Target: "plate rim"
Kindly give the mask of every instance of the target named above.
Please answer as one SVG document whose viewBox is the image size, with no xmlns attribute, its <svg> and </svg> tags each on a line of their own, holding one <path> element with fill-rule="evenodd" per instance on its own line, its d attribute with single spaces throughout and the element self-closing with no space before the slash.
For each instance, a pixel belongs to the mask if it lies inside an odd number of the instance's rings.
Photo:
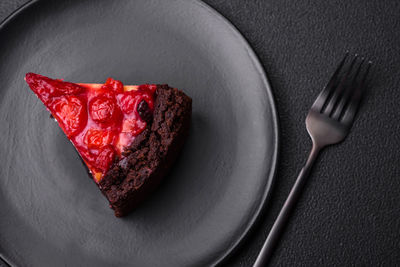
<svg viewBox="0 0 400 267">
<path fill-rule="evenodd" d="M 201 0 L 189 0 L 194 4 L 196 4 L 210 13 L 217 18 L 228 27 L 232 29 L 233 34 L 242 41 L 247 52 L 255 67 L 259 72 L 267 94 L 268 101 L 270 106 L 273 125 L 274 138 L 273 143 L 273 154 L 271 167 L 267 176 L 268 182 L 259 204 L 252 217 L 242 233 L 231 246 L 212 263 L 213 266 L 219 265 L 226 261 L 238 250 L 254 229 L 266 207 L 276 178 L 280 146 L 280 137 L 279 118 L 276 106 L 276 101 L 272 91 L 272 87 L 269 81 L 267 74 L 261 61 L 246 38 L 234 24 L 210 5 Z M 3 19 L 0 23 L 0 33 L 16 17 L 34 5 L 43 0 L 29 0 L 20 6 Z M 3 262 L 9 266 L 13 266 L 13 264 L 6 260 L 0 250 L 0 263 Z"/>
<path fill-rule="evenodd" d="M 233 23 L 211 6 L 201 0 L 192 0 L 192 2 L 196 2 L 201 6 L 209 11 L 213 15 L 219 18 L 224 23 L 233 30 L 234 34 L 236 34 L 238 38 L 242 40 L 251 60 L 252 60 L 256 68 L 259 72 L 263 82 L 267 95 L 268 101 L 270 105 L 273 124 L 274 124 L 274 150 L 271 168 L 268 175 L 269 176 L 265 178 L 269 180 L 259 205 L 245 229 L 235 242 L 213 263 L 214 266 L 219 265 L 228 260 L 241 246 L 249 236 L 252 230 L 254 230 L 255 226 L 258 222 L 263 212 L 265 212 L 265 208 L 270 198 L 272 188 L 276 177 L 280 144 L 280 137 L 278 117 L 275 100 L 270 82 L 269 82 L 267 74 L 259 58 L 246 38 Z"/>
</svg>

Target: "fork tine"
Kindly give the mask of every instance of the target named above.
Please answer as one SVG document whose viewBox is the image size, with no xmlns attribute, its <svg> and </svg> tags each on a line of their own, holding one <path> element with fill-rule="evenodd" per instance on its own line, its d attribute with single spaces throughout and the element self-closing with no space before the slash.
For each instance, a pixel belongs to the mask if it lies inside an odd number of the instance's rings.
<svg viewBox="0 0 400 267">
<path fill-rule="evenodd" d="M 317 110 L 319 112 L 322 108 L 331 91 L 333 90 L 334 86 L 337 81 L 337 77 L 345 62 L 349 54 L 348 50 L 344 57 L 339 64 L 331 78 L 326 86 L 321 92 L 318 96 L 314 103 L 313 102 L 312 108 Z"/>
<path fill-rule="evenodd" d="M 358 57 L 358 55 L 356 54 L 350 64 L 350 65 L 347 70 L 344 74 L 339 84 L 335 89 L 332 94 L 324 110 L 323 111 L 326 115 L 330 116 L 336 105 L 339 98 L 340 98 L 341 94 L 344 89 L 345 84 L 353 69 L 355 63 Z"/>
<path fill-rule="evenodd" d="M 357 69 L 352 81 L 348 87 L 344 89 L 344 93 L 332 116 L 332 118 L 338 120 L 340 117 L 346 104 L 347 104 L 351 96 L 354 91 L 353 89 L 356 88 L 356 81 L 359 74 L 362 66 L 365 60 L 363 57 L 362 60 Z"/>
<path fill-rule="evenodd" d="M 356 114 L 361 98 L 362 89 L 363 89 L 372 63 L 373 62 L 369 61 L 363 77 L 359 85 L 355 91 L 349 104 L 348 105 L 341 121 L 348 126 L 350 126 Z"/>
</svg>

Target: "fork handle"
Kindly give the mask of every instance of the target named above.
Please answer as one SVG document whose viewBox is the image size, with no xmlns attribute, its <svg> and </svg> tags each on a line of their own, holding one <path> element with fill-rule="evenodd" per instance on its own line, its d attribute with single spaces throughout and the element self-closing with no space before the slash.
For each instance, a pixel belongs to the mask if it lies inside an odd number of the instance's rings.
<svg viewBox="0 0 400 267">
<path fill-rule="evenodd" d="M 259 254 L 253 267 L 263 267 L 267 265 L 269 261 L 283 231 L 289 219 L 290 215 L 298 201 L 301 194 L 304 186 L 309 175 L 313 165 L 320 151 L 320 147 L 314 144 L 305 165 L 301 170 L 295 183 L 290 192 L 288 197 L 285 202 L 277 218 L 274 223 L 264 244 Z"/>
</svg>

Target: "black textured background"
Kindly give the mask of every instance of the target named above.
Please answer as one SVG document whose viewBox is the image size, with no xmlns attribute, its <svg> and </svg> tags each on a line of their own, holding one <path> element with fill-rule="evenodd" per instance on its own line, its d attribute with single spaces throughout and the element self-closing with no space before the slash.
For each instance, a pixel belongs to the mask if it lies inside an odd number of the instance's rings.
<svg viewBox="0 0 400 267">
<path fill-rule="evenodd" d="M 281 144 L 277 177 L 271 200 L 254 231 L 227 263 L 228 266 L 251 266 L 301 167 L 304 162 L 311 144 L 305 129 L 304 119 L 309 108 L 317 94 L 326 82 L 346 50 L 366 56 L 374 62 L 373 76 L 358 117 L 348 138 L 342 144 L 326 149 L 319 159 L 299 204 L 285 233 L 272 261 L 272 266 L 400 266 L 400 123 L 400 2 L 396 0 L 391 1 L 361 0 L 322 1 L 318 0 L 293 1 L 277 0 L 205 0 L 232 22 L 250 42 L 265 68 L 273 88 L 280 120 Z M 0 20 L 2 20 L 27 0 L 0 0 Z"/>
</svg>

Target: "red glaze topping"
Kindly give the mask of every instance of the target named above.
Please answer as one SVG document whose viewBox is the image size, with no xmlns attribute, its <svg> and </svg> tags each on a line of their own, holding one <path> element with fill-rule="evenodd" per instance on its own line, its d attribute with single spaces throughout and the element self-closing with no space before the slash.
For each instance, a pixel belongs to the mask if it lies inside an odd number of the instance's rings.
<svg viewBox="0 0 400 267">
<path fill-rule="evenodd" d="M 93 121 L 100 125 L 109 126 L 120 123 L 121 116 L 120 115 L 120 110 L 119 110 L 114 96 L 107 96 L 101 95 L 93 98 L 89 103 L 89 113 Z"/>
<path fill-rule="evenodd" d="M 154 107 L 154 95 L 157 85 L 141 85 L 127 91 L 122 83 L 109 77 L 104 85 L 92 84 L 77 84 L 53 79 L 33 73 L 27 73 L 25 79 L 29 86 L 48 108 L 68 137 L 73 143 L 92 173 L 95 181 L 99 182 L 109 168 L 116 155 L 121 156 L 121 152 L 132 143 L 133 139 L 145 129 L 148 121 L 148 110 L 153 111 Z M 142 118 L 139 112 L 145 104 L 147 109 L 146 118 Z"/>
<path fill-rule="evenodd" d="M 70 95 L 56 97 L 49 102 L 49 108 L 52 109 L 53 116 L 55 117 L 57 121 L 62 122 L 60 125 L 69 138 L 75 135 L 81 131 L 84 127 L 87 121 L 86 105 L 82 99 L 78 96 Z"/>
</svg>

